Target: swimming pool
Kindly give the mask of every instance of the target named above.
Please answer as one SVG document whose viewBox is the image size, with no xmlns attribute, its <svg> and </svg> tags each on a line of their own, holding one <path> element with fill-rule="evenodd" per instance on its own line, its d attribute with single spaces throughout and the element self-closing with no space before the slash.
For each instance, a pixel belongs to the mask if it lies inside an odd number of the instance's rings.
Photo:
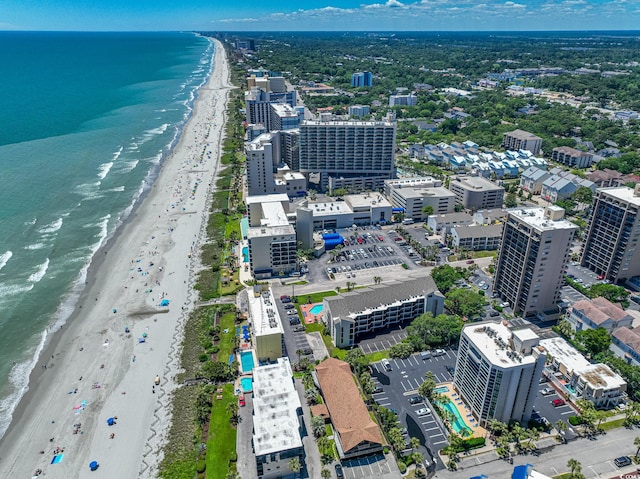
<svg viewBox="0 0 640 479">
<path fill-rule="evenodd" d="M 455 432 L 463 437 L 472 435 L 471 429 L 465 424 L 463 419 L 457 407 L 449 399 L 444 403 L 439 404 L 452 414 L 454 419 L 451 423 L 451 425 Z"/>
<path fill-rule="evenodd" d="M 248 377 L 244 377 L 246 378 L 241 378 L 240 381 L 243 392 L 251 392 L 252 390 L 252 378 Z"/>
<path fill-rule="evenodd" d="M 323 305 L 324 304 L 320 303 L 315 305 L 308 311 L 313 315 L 317 315 L 322 313 L 323 311 Z"/>
<path fill-rule="evenodd" d="M 241 359 L 241 366 L 242 372 L 247 373 L 251 372 L 255 366 L 252 351 L 243 351 L 240 353 Z"/>
<path fill-rule="evenodd" d="M 244 262 L 247 263 L 249 262 L 249 253 L 248 246 L 247 248 L 246 246 L 242 248 L 242 253 Z"/>
<path fill-rule="evenodd" d="M 449 392 L 449 388 L 446 386 L 441 386 L 434 388 L 434 391 L 438 393 L 445 393 Z"/>
</svg>

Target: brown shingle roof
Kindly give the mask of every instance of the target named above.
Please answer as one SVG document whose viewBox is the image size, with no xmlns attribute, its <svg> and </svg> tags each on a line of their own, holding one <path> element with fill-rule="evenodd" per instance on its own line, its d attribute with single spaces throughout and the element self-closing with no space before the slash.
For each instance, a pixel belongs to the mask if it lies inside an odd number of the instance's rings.
<svg viewBox="0 0 640 479">
<path fill-rule="evenodd" d="M 635 351 L 640 353 L 640 336 L 638 331 L 629 329 L 628 327 L 624 326 L 614 330 L 613 336 L 631 348 Z"/>
<path fill-rule="evenodd" d="M 330 417 L 329 414 L 328 410 L 325 404 L 316 404 L 318 405 L 314 405 L 310 406 L 310 410 L 313 416 L 319 416 L 326 420 Z"/>
<path fill-rule="evenodd" d="M 584 315 L 588 317 L 594 324 L 600 325 L 610 318 L 615 322 L 616 322 L 628 316 L 626 312 L 603 297 L 596 297 L 590 301 L 588 300 L 582 300 L 577 302 L 573 305 L 573 309 L 582 311 Z"/>
<path fill-rule="evenodd" d="M 383 444 L 383 440 L 377 424 L 372 420 L 355 383 L 348 363 L 334 358 L 329 358 L 318 365 L 315 369 L 320 387 L 333 424 L 340 437 L 340 441 L 345 452 L 349 451 L 364 441 L 368 441 L 372 443 Z"/>
</svg>

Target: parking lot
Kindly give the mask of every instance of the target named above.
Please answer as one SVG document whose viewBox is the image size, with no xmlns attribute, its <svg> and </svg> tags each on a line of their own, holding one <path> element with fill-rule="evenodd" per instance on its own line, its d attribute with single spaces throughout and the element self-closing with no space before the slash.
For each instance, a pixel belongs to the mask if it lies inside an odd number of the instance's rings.
<svg viewBox="0 0 640 479">
<path fill-rule="evenodd" d="M 287 309 L 287 305 L 291 305 L 293 303 L 283 303 L 279 297 L 276 301 L 279 314 L 282 319 L 282 326 L 284 331 L 285 347 L 285 353 L 293 363 L 298 361 L 300 357 L 308 356 L 311 361 L 315 359 L 308 341 L 304 326 L 300 324 L 291 324 L 292 321 L 297 322 L 301 320 L 297 312 L 294 314 L 288 314 L 288 311 L 297 311 L 294 309 Z M 297 351 L 301 352 L 299 357 Z"/>
<path fill-rule="evenodd" d="M 406 438 L 417 437 L 421 444 L 420 452 L 425 456 L 425 467 L 432 469 L 445 467 L 438 462 L 434 465 L 437 452 L 448 444 L 448 434 L 440 419 L 431 411 L 426 414 L 417 415 L 417 411 L 424 408 L 433 409 L 428 402 L 421 401 L 414 404 L 409 403 L 409 399 L 417 394 L 417 390 L 422 382 L 427 371 L 432 371 L 438 383 L 452 381 L 452 374 L 456 359 L 455 350 L 446 350 L 442 356 L 438 356 L 425 360 L 421 359 L 420 354 L 415 354 L 406 359 L 389 359 L 391 371 L 387 371 L 380 363 L 373 363 L 372 368 L 372 376 L 376 384 L 381 389 L 372 396 L 378 404 L 396 412 L 402 428 L 406 428 Z"/>
<path fill-rule="evenodd" d="M 552 386 L 550 382 L 544 382 L 539 385 L 538 390 L 538 394 L 534 406 L 534 410 L 533 419 L 541 418 L 545 418 L 552 427 L 559 420 L 566 422 L 568 427 L 564 435 L 567 440 L 575 439 L 577 433 L 568 422 L 569 417 L 577 414 L 575 410 L 567 403 L 561 406 L 555 407 L 553 401 L 562 398 Z M 545 395 L 541 392 L 546 389 L 552 389 L 553 393 Z"/>
<path fill-rule="evenodd" d="M 382 453 L 355 459 L 341 461 L 343 468 L 345 479 L 376 478 L 390 477 L 395 476 L 392 472 L 391 468 L 384 455 Z"/>
<path fill-rule="evenodd" d="M 379 332 L 370 338 L 358 338 L 358 347 L 366 354 L 387 350 L 394 345 L 400 343 L 403 339 L 407 337 L 407 332 L 403 329 L 395 329 L 388 332 Z"/>
</svg>

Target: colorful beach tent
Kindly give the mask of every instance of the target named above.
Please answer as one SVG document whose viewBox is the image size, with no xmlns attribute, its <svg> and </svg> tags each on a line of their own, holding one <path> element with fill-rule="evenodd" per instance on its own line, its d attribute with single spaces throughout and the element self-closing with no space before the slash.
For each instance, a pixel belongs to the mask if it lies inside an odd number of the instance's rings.
<svg viewBox="0 0 640 479">
<path fill-rule="evenodd" d="M 89 465 L 91 471 L 94 471 L 98 469 L 99 465 L 97 461 L 91 461 Z"/>
<path fill-rule="evenodd" d="M 58 455 L 54 455 L 52 459 L 51 464 L 57 464 L 61 462 L 64 456 L 64 454 L 56 454 Z"/>
<path fill-rule="evenodd" d="M 160 304 L 161 307 L 165 307 L 169 306 L 170 301 L 166 299 L 163 299 Z"/>
<path fill-rule="evenodd" d="M 115 419 L 112 417 L 111 417 L 107 419 L 107 424 L 110 426 L 114 425 L 115 423 L 116 425 Z"/>
</svg>

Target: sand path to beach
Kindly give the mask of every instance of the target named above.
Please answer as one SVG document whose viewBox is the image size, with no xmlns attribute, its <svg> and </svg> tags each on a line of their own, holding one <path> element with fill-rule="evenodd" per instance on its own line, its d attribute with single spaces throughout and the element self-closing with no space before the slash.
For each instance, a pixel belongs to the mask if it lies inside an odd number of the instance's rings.
<svg viewBox="0 0 640 479">
<path fill-rule="evenodd" d="M 133 217 L 125 224 L 90 271 L 87 288 L 73 317 L 43 355 L 30 384 L 30 389 L 16 411 L 12 425 L 0 444 L 0 478 L 29 478 L 39 469 L 45 478 L 117 478 L 156 477 L 161 448 L 170 424 L 169 397 L 177 367 L 183 322 L 194 301 L 193 287 L 199 246 L 204 237 L 208 207 L 208 196 L 214 186 L 224 128 L 227 95 L 230 89 L 228 65 L 222 45 L 215 40 L 215 66 L 207 84 L 200 89 L 193 114 L 172 154 L 165 162 L 157 179 Z M 89 463 L 95 460 L 101 466 L 94 472 L 89 471 Z M 114 425 L 107 425 L 108 418 L 117 418 Z M 52 464 L 53 457 L 61 455 L 60 462 Z M 169 301 L 169 306 L 160 306 L 163 300 Z M 161 385 L 153 385 L 157 375 Z"/>
</svg>

